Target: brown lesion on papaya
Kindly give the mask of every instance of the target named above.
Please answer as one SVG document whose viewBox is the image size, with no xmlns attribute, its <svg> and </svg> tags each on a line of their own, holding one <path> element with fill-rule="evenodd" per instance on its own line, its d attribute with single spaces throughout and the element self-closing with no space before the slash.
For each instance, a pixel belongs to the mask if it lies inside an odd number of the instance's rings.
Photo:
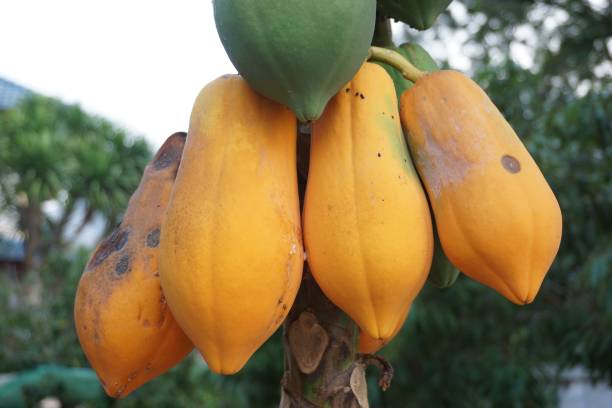
<svg viewBox="0 0 612 408">
<path fill-rule="evenodd" d="M 146 246 L 150 248 L 155 248 L 159 246 L 160 238 L 160 228 L 158 227 L 153 230 L 147 234 L 146 241 Z"/>
<path fill-rule="evenodd" d="M 184 142 L 187 136 L 186 132 L 177 132 L 170 136 L 158 151 L 152 162 L 153 169 L 158 170 L 162 170 L 180 162 L 184 145 Z M 176 139 L 180 139 L 179 143 L 174 142 Z"/>
<path fill-rule="evenodd" d="M 125 274 L 130 271 L 130 256 L 126 254 L 122 256 L 116 264 L 114 269 L 116 274 L 116 275 L 121 276 Z"/>
<path fill-rule="evenodd" d="M 505 170 L 509 172 L 510 173 L 515 174 L 521 171 L 521 165 L 519 161 L 519 160 L 512 156 L 507 154 L 504 154 L 501 159 L 501 163 Z"/>
<path fill-rule="evenodd" d="M 88 262 L 87 270 L 97 267 L 109 257 L 113 253 L 122 250 L 128 242 L 130 233 L 130 230 L 122 230 L 119 226 L 98 246 L 89 263 Z"/>
</svg>

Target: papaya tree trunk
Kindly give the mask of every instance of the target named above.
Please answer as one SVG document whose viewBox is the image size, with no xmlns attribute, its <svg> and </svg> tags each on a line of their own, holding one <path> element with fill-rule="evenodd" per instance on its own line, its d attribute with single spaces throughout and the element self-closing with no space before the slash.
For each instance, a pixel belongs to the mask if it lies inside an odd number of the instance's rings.
<svg viewBox="0 0 612 408">
<path fill-rule="evenodd" d="M 374 364 L 382 371 L 380 385 L 384 389 L 389 386 L 392 375 L 392 369 L 388 363 L 378 356 L 358 354 L 359 330 L 355 323 L 323 294 L 306 265 L 300 289 L 293 306 L 283 325 L 284 373 L 281 383 L 282 384 L 280 408 L 341 407 L 352 407 L 359 408 L 368 407 L 367 387 L 365 371 L 367 365 Z M 310 141 L 310 127 L 302 124 L 298 140 L 298 171 L 300 198 L 302 206 L 307 178 Z"/>
</svg>

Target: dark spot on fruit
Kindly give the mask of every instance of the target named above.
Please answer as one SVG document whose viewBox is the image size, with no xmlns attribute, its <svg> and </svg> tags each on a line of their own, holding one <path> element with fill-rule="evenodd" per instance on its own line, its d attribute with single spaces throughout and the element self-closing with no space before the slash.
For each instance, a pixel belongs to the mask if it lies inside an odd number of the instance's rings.
<svg viewBox="0 0 612 408">
<path fill-rule="evenodd" d="M 391 119 L 394 119 L 394 115 L 391 115 Z"/>
<path fill-rule="evenodd" d="M 117 263 L 115 267 L 115 271 L 118 275 L 122 275 L 129 271 L 129 255 L 123 255 Z"/>
<path fill-rule="evenodd" d="M 286 311 L 288 307 L 286 304 L 283 304 L 282 307 L 284 311 Z"/>
<path fill-rule="evenodd" d="M 110 236 L 105 239 L 98 247 L 95 252 L 88 266 L 88 269 L 95 267 L 99 265 L 105 260 L 114 252 L 122 250 L 128 241 L 129 235 L 129 231 L 125 230 L 121 230 L 118 228 L 112 232 Z"/>
<path fill-rule="evenodd" d="M 382 156 L 380 152 L 378 152 L 377 155 L 379 157 L 381 157 Z"/>
<path fill-rule="evenodd" d="M 146 243 L 147 247 L 154 248 L 158 247 L 160 238 L 160 228 L 156 228 L 149 233 L 146 238 Z"/>
<path fill-rule="evenodd" d="M 514 174 L 520 172 L 521 168 L 520 162 L 514 157 L 509 155 L 504 155 L 501 159 L 502 166 L 509 172 Z"/>
<path fill-rule="evenodd" d="M 346 88 L 345 91 L 346 93 L 350 92 L 350 88 Z"/>
<path fill-rule="evenodd" d="M 182 155 L 183 143 L 178 144 L 173 142 L 174 137 L 180 137 L 184 140 L 187 136 L 185 132 L 176 132 L 166 140 L 166 141 L 159 150 L 156 155 L 153 161 L 153 169 L 158 170 L 164 169 L 175 163 L 179 163 Z"/>
<path fill-rule="evenodd" d="M 159 277 L 159 271 L 155 271 L 153 275 L 156 277 Z"/>
<path fill-rule="evenodd" d="M 359 95 L 362 100 L 366 98 L 365 97 L 361 92 Z"/>
<path fill-rule="evenodd" d="M 355 97 L 359 96 L 359 92 L 355 92 L 355 95 L 353 96 L 357 96 Z"/>
</svg>

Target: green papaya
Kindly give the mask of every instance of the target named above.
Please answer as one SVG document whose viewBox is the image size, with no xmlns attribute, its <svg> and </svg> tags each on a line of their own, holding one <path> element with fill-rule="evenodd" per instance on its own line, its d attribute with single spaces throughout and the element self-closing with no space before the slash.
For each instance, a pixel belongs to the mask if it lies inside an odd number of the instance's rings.
<svg viewBox="0 0 612 408">
<path fill-rule="evenodd" d="M 310 121 L 318 119 L 331 97 L 354 76 L 366 58 L 374 30 L 376 10 L 376 0 L 213 0 L 214 14 L 218 34 L 230 59 L 239 73 L 257 92 L 290 108 L 300 121 Z"/>
<path fill-rule="evenodd" d="M 405 43 L 399 46 L 398 52 L 401 54 L 416 67 L 423 71 L 431 72 L 439 70 L 439 67 L 435 61 L 423 47 L 417 44 L 413 43 Z"/>
<path fill-rule="evenodd" d="M 438 236 L 435 224 L 435 220 L 431 219 L 434 225 L 433 229 L 434 241 L 434 249 L 432 263 L 429 275 L 427 281 L 439 289 L 451 287 L 458 278 L 460 271 L 452 265 L 444 253 Z"/>
<path fill-rule="evenodd" d="M 403 22 L 418 30 L 425 30 L 431 27 L 437 18 L 448 6 L 452 0 L 382 0 L 382 7 L 384 12 L 387 16 Z"/>
</svg>

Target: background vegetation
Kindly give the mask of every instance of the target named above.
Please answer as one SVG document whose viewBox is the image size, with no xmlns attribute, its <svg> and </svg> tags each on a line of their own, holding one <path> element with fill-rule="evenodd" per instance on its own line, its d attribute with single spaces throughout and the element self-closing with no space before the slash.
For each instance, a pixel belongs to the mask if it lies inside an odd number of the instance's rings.
<svg viewBox="0 0 612 408">
<path fill-rule="evenodd" d="M 461 52 L 469 59 L 472 76 L 484 87 L 525 142 L 558 197 L 564 216 L 564 234 L 560 252 L 534 304 L 520 308 L 463 276 L 451 289 L 439 290 L 427 285 L 419 297 L 400 336 L 382 352 L 395 366 L 395 380 L 387 393 L 379 392 L 372 377 L 370 395 L 373 407 L 419 406 L 555 406 L 563 369 L 580 365 L 587 369 L 592 379 L 612 382 L 612 241 L 612 6 L 608 3 L 583 0 L 531 0 L 510 1 L 456 0 L 452 13 L 444 13 L 434 29 L 421 34 L 408 30 L 405 37 L 435 51 L 442 44 L 461 41 Z M 74 367 L 87 367 L 72 326 L 72 305 L 76 284 L 89 252 L 74 245 L 79 232 L 98 218 L 109 229 L 117 223 L 151 153 L 144 140 L 131 137 L 102 119 L 90 117 L 76 106 L 67 106 L 50 99 L 34 97 L 17 109 L 0 113 L 0 214 L 13 220 L 28 243 L 27 273 L 19 279 L 0 273 L 0 373 L 24 371 L 49 362 Z M 246 407 L 274 406 L 278 403 L 282 361 L 280 337 L 276 333 L 237 376 L 221 377 L 211 374 L 195 354 L 171 371 L 118 403 L 103 398 L 93 405 Z M 51 200 L 59 209 L 53 213 L 44 210 Z"/>
</svg>

